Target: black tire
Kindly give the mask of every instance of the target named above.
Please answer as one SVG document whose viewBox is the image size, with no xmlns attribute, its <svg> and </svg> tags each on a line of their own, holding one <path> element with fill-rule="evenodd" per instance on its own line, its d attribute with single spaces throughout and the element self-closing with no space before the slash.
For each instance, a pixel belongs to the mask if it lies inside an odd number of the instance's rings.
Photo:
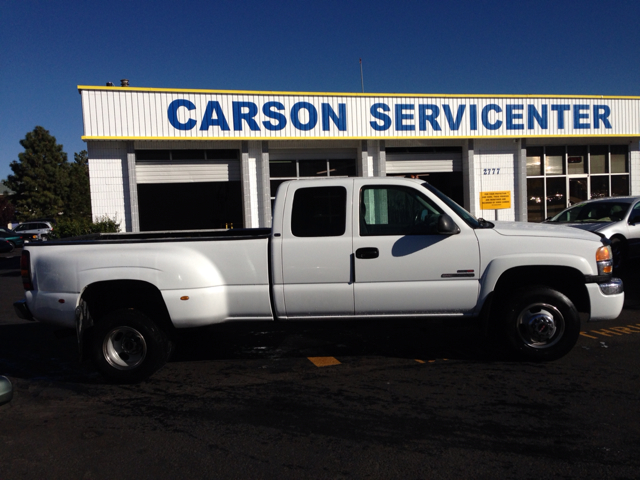
<svg viewBox="0 0 640 480">
<path fill-rule="evenodd" d="M 615 237 L 611 239 L 611 248 L 613 256 L 613 268 L 615 272 L 620 272 L 624 265 L 626 259 L 627 249 L 627 245 L 625 240 L 619 237 Z"/>
<path fill-rule="evenodd" d="M 508 303 L 503 315 L 504 331 L 508 345 L 520 359 L 531 361 L 551 361 L 563 357 L 573 348 L 577 341 L 580 331 L 580 320 L 578 312 L 571 300 L 563 294 L 553 289 L 543 286 L 532 286 L 516 292 L 512 300 Z"/>
<path fill-rule="evenodd" d="M 171 343 L 165 333 L 145 315 L 139 311 L 132 309 L 123 309 L 109 313 L 95 325 L 91 341 L 91 355 L 97 369 L 107 378 L 118 383 L 136 383 L 147 379 L 167 362 L 171 349 Z"/>
</svg>

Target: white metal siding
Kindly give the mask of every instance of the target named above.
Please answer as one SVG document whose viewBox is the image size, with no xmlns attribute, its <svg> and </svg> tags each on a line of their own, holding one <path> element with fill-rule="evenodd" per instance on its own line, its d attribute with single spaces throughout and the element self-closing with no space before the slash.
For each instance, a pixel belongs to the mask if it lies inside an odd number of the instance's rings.
<svg viewBox="0 0 640 480">
<path fill-rule="evenodd" d="M 84 121 L 84 135 L 89 139 L 279 139 L 317 139 L 394 138 L 401 139 L 424 138 L 451 138 L 577 136 L 640 135 L 640 98 L 511 97 L 381 96 L 326 94 L 297 94 L 261 92 L 161 91 L 138 90 L 118 87 L 86 87 L 91 89 L 81 89 Z M 293 106 L 305 101 L 314 107 L 318 115 L 317 123 L 307 131 L 296 128 L 291 118 Z M 259 130 L 251 130 L 243 120 L 236 131 L 233 120 L 233 102 L 250 102 L 258 108 L 254 118 Z M 224 130 L 217 126 L 201 129 L 208 103 L 217 101 L 230 129 Z M 327 131 L 322 128 L 322 103 L 328 103 L 334 112 L 339 115 L 339 105 L 344 104 L 346 109 L 345 130 L 341 131 L 331 120 Z M 184 124 L 190 119 L 195 121 L 194 127 L 183 131 L 171 125 L 168 118 L 169 105 L 175 100 L 184 100 L 193 103 L 193 110 L 181 106 L 177 111 L 177 120 Z M 266 116 L 263 109 L 268 102 L 277 102 L 285 108 L 274 112 L 284 115 L 287 123 L 282 129 L 268 131 L 263 122 L 274 124 L 279 122 Z M 429 122 L 420 122 L 420 105 L 435 105 L 438 110 L 437 120 L 438 128 Z M 608 120 L 613 128 L 605 128 L 604 122 L 599 121 L 599 128 L 595 128 L 594 107 L 603 105 L 611 109 Z M 372 115 L 372 107 L 377 104 L 385 105 L 385 109 L 377 110 L 391 121 L 391 127 L 377 131 L 371 124 L 382 124 Z M 541 128 L 538 121 L 528 122 L 528 108 L 532 105 L 541 116 L 544 104 L 547 112 L 547 128 Z M 307 109 L 301 109 L 297 118 L 302 124 L 308 121 Z M 569 110 L 561 114 L 551 109 L 555 105 L 569 105 Z M 513 113 L 511 122 L 515 127 L 508 128 L 508 108 L 518 107 Z M 464 104 L 460 123 L 456 124 L 458 108 Z M 482 117 L 483 108 L 494 105 L 495 109 L 487 110 L 485 123 Z M 585 105 L 576 118 L 574 106 Z M 564 126 L 560 129 L 559 116 L 564 119 Z M 449 120 L 445 113 L 445 106 L 451 113 Z M 476 116 L 471 113 L 471 106 L 475 106 Z M 583 128 L 575 124 L 586 124 L 589 128 Z"/>
<path fill-rule="evenodd" d="M 386 154 L 386 171 L 388 175 L 407 173 L 456 172 L 462 170 L 462 153 L 447 152 L 445 153 L 435 153 L 431 154 L 423 153 L 399 154 Z"/>
<path fill-rule="evenodd" d="M 136 160 L 136 178 L 138 184 L 190 183 L 193 182 L 215 182 L 240 181 L 240 168 L 238 160 L 202 160 L 194 161 L 184 160 L 178 161 Z"/>
</svg>

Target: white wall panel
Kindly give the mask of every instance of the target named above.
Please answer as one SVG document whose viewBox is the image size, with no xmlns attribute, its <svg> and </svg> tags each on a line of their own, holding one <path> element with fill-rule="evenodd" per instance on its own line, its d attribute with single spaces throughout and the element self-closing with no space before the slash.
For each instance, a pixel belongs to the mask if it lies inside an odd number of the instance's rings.
<svg viewBox="0 0 640 480">
<path fill-rule="evenodd" d="M 89 142 L 87 147 L 89 159 L 89 167 L 92 213 L 94 220 L 106 217 L 113 219 L 120 224 L 123 231 L 129 227 L 125 223 L 127 216 L 127 210 L 124 185 L 125 179 L 123 175 L 124 171 L 124 165 L 127 161 L 127 153 L 126 142 Z"/>
<path fill-rule="evenodd" d="M 484 218 L 488 220 L 494 220 L 515 221 L 515 208 L 517 196 L 521 192 L 515 192 L 515 161 L 518 159 L 519 151 L 500 151 L 478 150 L 474 157 L 475 169 L 474 176 L 475 190 L 478 196 L 475 211 L 471 212 L 478 217 Z M 484 210 L 480 209 L 480 194 L 483 192 L 493 192 L 496 191 L 509 191 L 511 199 L 511 208 L 507 209 L 491 210 Z"/>
</svg>

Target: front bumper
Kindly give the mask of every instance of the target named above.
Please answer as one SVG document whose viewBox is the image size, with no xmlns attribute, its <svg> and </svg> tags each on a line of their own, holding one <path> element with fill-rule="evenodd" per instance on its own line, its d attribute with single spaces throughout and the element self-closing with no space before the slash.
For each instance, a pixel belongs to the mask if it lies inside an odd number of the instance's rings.
<svg viewBox="0 0 640 480">
<path fill-rule="evenodd" d="M 591 308 L 590 320 L 594 321 L 601 320 L 612 320 L 618 317 L 623 309 L 624 301 L 624 289 L 622 280 L 617 278 L 611 278 L 602 282 L 596 283 L 587 283 L 586 285 L 590 300 Z"/>
<path fill-rule="evenodd" d="M 30 321 L 35 321 L 35 320 L 28 307 L 25 299 L 24 299 L 14 302 L 13 306 L 16 313 L 19 318 Z"/>
</svg>

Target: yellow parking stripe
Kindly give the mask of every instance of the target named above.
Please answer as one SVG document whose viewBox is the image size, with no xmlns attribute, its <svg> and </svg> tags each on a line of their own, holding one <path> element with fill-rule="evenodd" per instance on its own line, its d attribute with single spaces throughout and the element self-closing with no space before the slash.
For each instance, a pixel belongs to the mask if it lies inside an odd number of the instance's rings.
<svg viewBox="0 0 640 480">
<path fill-rule="evenodd" d="M 309 360 L 317 367 L 324 367 L 329 366 L 338 365 L 342 362 L 339 362 L 336 358 L 332 357 L 308 357 Z"/>
<path fill-rule="evenodd" d="M 588 338 L 595 339 L 599 338 L 597 337 L 592 336 L 590 335 L 585 334 L 587 333 L 581 332 L 580 332 L 580 335 L 584 336 Z"/>
<path fill-rule="evenodd" d="M 607 337 L 627 335 L 640 333 L 640 324 L 634 324 L 636 325 L 618 326 L 610 327 L 607 329 L 591 330 L 586 333 L 581 331 L 580 334 L 585 337 L 595 339 L 600 338 L 592 335 L 598 335 L 602 337 Z"/>
<path fill-rule="evenodd" d="M 614 335 L 621 336 L 622 334 L 617 332 L 611 331 L 607 329 L 603 329 L 599 330 L 592 330 L 591 333 L 596 333 L 594 334 L 610 337 Z"/>
</svg>

